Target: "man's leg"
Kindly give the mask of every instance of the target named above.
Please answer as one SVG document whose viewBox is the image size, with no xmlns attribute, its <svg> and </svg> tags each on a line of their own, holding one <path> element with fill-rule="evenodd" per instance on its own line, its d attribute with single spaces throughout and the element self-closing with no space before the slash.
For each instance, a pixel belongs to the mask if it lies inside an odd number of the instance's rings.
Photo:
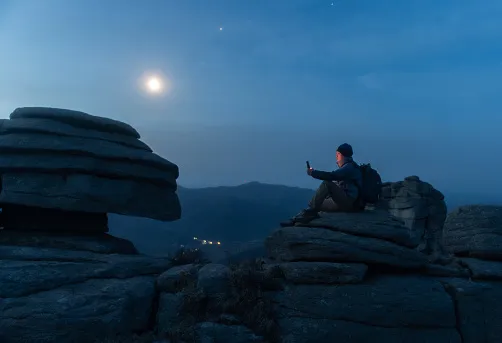
<svg viewBox="0 0 502 343">
<path fill-rule="evenodd" d="M 317 206 L 322 206 L 322 203 L 326 200 L 329 195 L 329 189 L 327 184 L 325 180 L 317 189 L 313 197 L 310 201 L 307 208 L 303 210 L 295 216 L 287 221 L 281 222 L 281 226 L 289 226 L 294 225 L 294 223 L 298 221 L 307 222 L 316 218 L 319 217 L 318 214 L 319 211 L 314 210 L 312 204 L 321 204 Z"/>
<path fill-rule="evenodd" d="M 331 186 L 330 184 L 334 185 L 334 183 L 332 182 L 327 181 L 323 181 L 317 189 L 314 195 L 311 199 L 308 205 L 309 209 L 316 212 L 319 212 L 321 208 L 324 201 L 329 197 L 331 192 L 330 191 Z"/>
<path fill-rule="evenodd" d="M 308 208 L 303 210 L 298 214 L 289 220 L 281 223 L 281 227 L 294 225 L 295 222 L 306 223 L 319 217 L 318 212 L 323 211 L 329 212 L 342 211 L 349 211 L 352 207 L 354 202 L 355 201 L 346 196 L 345 192 L 335 183 L 327 181 L 323 181 L 316 191 L 309 203 Z"/>
<path fill-rule="evenodd" d="M 329 198 L 325 199 L 321 207 L 320 211 L 323 212 L 337 212 L 340 210 L 338 206 L 333 200 L 330 196 Z"/>
<path fill-rule="evenodd" d="M 323 181 L 317 190 L 316 193 L 311 200 L 309 204 L 310 209 L 314 212 L 324 211 L 326 207 L 333 209 L 335 211 L 348 211 L 352 210 L 354 204 L 354 200 L 347 196 L 344 190 L 337 185 L 336 183 L 327 181 Z M 330 204 L 326 203 L 326 198 L 330 197 L 335 206 L 333 206 Z"/>
</svg>

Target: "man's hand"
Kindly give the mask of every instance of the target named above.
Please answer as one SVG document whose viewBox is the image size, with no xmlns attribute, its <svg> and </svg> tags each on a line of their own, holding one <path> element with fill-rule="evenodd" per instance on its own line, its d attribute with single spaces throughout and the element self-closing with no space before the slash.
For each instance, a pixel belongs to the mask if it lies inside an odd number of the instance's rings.
<svg viewBox="0 0 502 343">
<path fill-rule="evenodd" d="M 313 169 L 314 168 L 307 168 L 307 173 L 310 177 L 312 175 Z"/>
</svg>

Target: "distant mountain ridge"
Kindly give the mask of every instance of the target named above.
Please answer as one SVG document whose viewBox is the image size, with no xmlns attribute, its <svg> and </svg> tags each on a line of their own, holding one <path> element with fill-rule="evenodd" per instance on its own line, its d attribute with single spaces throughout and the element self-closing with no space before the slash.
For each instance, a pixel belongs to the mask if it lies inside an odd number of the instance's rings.
<svg viewBox="0 0 502 343">
<path fill-rule="evenodd" d="M 195 236 L 204 239 L 221 241 L 223 245 L 227 242 L 240 241 L 261 240 L 278 226 L 279 222 L 294 215 L 305 206 L 313 194 L 313 190 L 304 188 L 267 184 L 256 182 L 251 182 L 236 186 L 225 186 L 201 188 L 191 188 L 179 187 L 178 192 L 182 207 L 182 219 L 175 222 L 166 223 L 147 219 L 114 215 L 109 215 L 110 230 L 112 234 L 131 240 L 144 253 L 161 254 L 189 241 Z"/>
<path fill-rule="evenodd" d="M 203 239 L 221 241 L 223 249 L 226 243 L 239 241 L 244 242 L 256 240 L 263 240 L 273 229 L 277 228 L 279 222 L 294 215 L 305 206 L 313 194 L 314 190 L 306 188 L 294 187 L 256 182 L 250 182 L 236 186 L 226 186 L 199 188 L 191 188 L 179 187 L 178 192 L 182 207 L 182 219 L 175 222 L 166 223 L 148 219 L 113 215 L 109 215 L 110 230 L 112 234 L 131 240 L 141 252 L 152 254 L 165 254 L 192 240 L 194 236 Z M 502 198 L 490 197 L 479 194 L 445 193 L 446 200 L 449 212 L 460 205 L 477 203 L 496 204 L 502 204 Z"/>
</svg>

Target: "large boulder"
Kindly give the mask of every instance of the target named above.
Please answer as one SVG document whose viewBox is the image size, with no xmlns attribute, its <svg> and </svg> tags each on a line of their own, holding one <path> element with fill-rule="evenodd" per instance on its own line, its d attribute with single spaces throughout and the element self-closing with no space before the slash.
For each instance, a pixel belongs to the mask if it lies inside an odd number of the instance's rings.
<svg viewBox="0 0 502 343">
<path fill-rule="evenodd" d="M 502 261 L 502 206 L 486 206 L 476 205 L 474 206 L 464 206 L 458 208 L 449 214 L 445 222 L 444 229 L 444 244 L 447 251 L 460 256 L 470 256 L 485 259 Z"/>
<path fill-rule="evenodd" d="M 143 217 L 166 221 L 179 219 L 181 215 L 180 203 L 176 193 L 179 171 L 177 166 L 152 152 L 148 146 L 139 140 L 139 133 L 127 124 L 118 121 L 69 110 L 46 108 L 19 108 L 12 113 L 9 120 L 0 120 L 0 169 L 2 173 L 2 188 L 0 194 L 0 204 L 17 205 L 78 212 L 113 213 Z"/>
<path fill-rule="evenodd" d="M 385 208 L 395 217 L 403 220 L 405 226 L 409 228 L 411 237 L 415 240 L 419 240 L 418 250 L 427 254 L 439 255 L 443 255 L 442 238 L 442 232 L 443 226 L 447 213 L 447 209 L 443 194 L 428 183 L 420 180 L 418 176 L 408 176 L 403 181 L 395 182 L 388 182 L 383 184 L 381 198 L 380 202 L 377 206 Z"/>
</svg>

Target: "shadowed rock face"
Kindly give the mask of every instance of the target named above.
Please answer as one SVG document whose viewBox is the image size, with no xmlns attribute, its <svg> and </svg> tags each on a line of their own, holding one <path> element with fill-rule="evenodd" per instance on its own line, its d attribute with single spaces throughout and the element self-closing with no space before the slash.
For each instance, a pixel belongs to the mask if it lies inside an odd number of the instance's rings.
<svg viewBox="0 0 502 343">
<path fill-rule="evenodd" d="M 0 230 L 0 244 L 4 249 L 19 247 L 26 247 L 60 249 L 66 250 L 85 251 L 103 254 L 130 254 L 135 255 L 139 253 L 130 241 L 112 236 L 107 234 L 92 234 L 80 235 L 76 233 L 52 233 L 36 231 L 20 231 Z"/>
<path fill-rule="evenodd" d="M 147 145 L 139 140 L 139 133 L 129 125 L 118 121 L 69 110 L 48 108 L 19 108 L 12 113 L 10 119 L 0 121 L 0 168 L 2 172 L 2 189 L 0 193 L 0 204 L 8 204 L 76 212 L 113 213 L 170 221 L 179 219 L 181 215 L 180 203 L 176 193 L 179 171 L 176 165 L 155 154 Z"/>
</svg>

